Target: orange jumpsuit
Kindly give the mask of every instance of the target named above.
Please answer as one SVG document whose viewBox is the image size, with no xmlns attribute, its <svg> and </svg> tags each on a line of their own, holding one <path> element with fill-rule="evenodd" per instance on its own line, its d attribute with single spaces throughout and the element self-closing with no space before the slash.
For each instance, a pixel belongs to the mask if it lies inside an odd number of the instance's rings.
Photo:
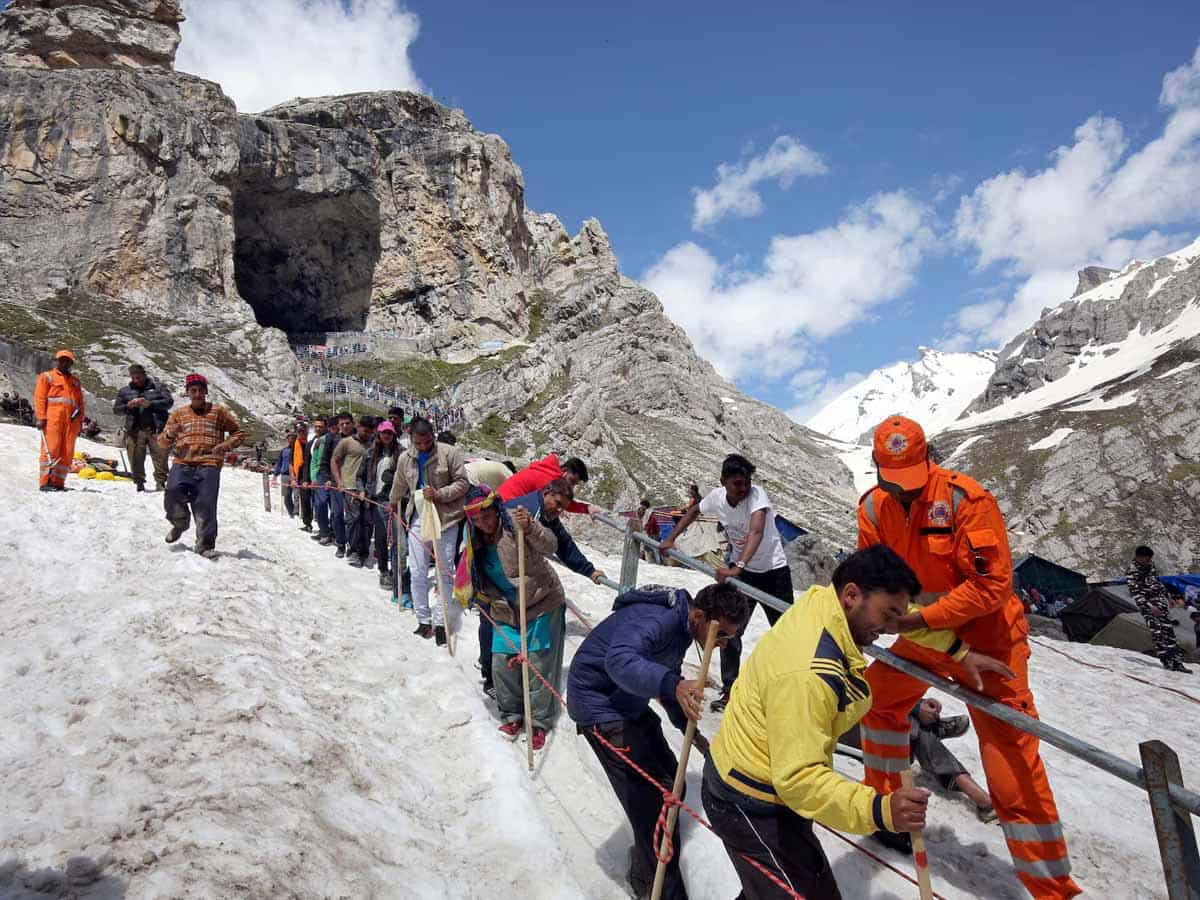
<svg viewBox="0 0 1200 900">
<path fill-rule="evenodd" d="M 72 465 L 76 440 L 82 428 L 84 404 L 80 380 L 75 375 L 65 375 L 56 368 L 38 375 L 34 398 L 35 418 L 46 421 L 43 445 L 41 449 L 40 485 L 61 488 Z"/>
<path fill-rule="evenodd" d="M 1037 714 L 1027 677 L 1029 653 L 1028 628 L 1023 607 L 1012 588 L 1012 560 L 1003 516 L 993 496 L 968 476 L 931 465 L 929 482 L 907 513 L 900 503 L 878 487 L 862 496 L 858 510 L 859 548 L 882 543 L 899 553 L 915 571 L 925 592 L 919 600 L 926 624 L 933 629 L 950 629 L 973 648 L 1004 662 L 1016 673 L 1013 680 L 985 672 L 982 693 L 1034 718 Z M 1069 898 L 1082 892 L 1070 877 L 1069 855 L 1036 738 L 971 708 L 989 790 L 1020 880 L 1034 898 Z M 887 793 L 900 787 L 900 772 L 909 766 L 909 713 L 928 685 L 877 660 L 865 672 L 874 700 L 861 725 L 867 784 Z M 963 668 L 943 655 L 900 637 L 891 650 L 936 674 L 971 686 Z"/>
</svg>

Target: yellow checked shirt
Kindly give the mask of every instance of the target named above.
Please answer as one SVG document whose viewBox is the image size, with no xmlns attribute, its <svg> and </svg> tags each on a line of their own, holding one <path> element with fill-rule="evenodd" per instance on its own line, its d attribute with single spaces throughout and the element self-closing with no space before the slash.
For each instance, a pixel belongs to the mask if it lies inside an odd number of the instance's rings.
<svg viewBox="0 0 1200 900">
<path fill-rule="evenodd" d="M 858 723 L 871 706 L 870 688 L 863 676 L 867 663 L 853 639 L 835 590 L 829 586 L 809 588 L 761 639 L 737 678 L 720 728 L 711 744 L 711 758 L 724 783 L 752 798 L 786 805 L 799 815 L 842 831 L 861 834 L 892 829 L 890 798 L 836 773 L 831 764 L 836 739 Z M 918 643 L 962 657 L 967 651 L 951 632 L 924 632 L 917 635 Z"/>
</svg>

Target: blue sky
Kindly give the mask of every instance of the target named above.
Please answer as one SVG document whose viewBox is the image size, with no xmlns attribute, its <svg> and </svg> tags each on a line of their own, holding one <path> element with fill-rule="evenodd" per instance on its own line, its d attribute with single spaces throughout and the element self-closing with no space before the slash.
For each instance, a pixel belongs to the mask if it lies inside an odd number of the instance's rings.
<svg viewBox="0 0 1200 900">
<path fill-rule="evenodd" d="M 873 3 L 719 4 L 688 2 L 578 4 L 333 0 L 265 0 L 253 5 L 255 22 L 239 23 L 236 0 L 184 0 L 190 17 L 179 67 L 218 77 L 242 107 L 312 90 L 415 87 L 463 110 L 478 128 L 503 135 L 525 174 L 529 206 L 557 214 L 572 231 L 589 215 L 604 223 L 625 273 L 649 282 L 703 352 L 741 387 L 801 416 L 860 373 L 914 354 L 920 344 L 957 349 L 997 346 L 1073 289 L 1075 268 L 1092 263 L 1113 265 L 1183 246 L 1200 231 L 1200 2 L 1158 2 L 1150 13 L 1117 3 Z M 246 33 L 246 53 L 212 24 L 217 15 Z M 268 64 L 256 70 L 245 63 L 248 55 Z"/>
</svg>

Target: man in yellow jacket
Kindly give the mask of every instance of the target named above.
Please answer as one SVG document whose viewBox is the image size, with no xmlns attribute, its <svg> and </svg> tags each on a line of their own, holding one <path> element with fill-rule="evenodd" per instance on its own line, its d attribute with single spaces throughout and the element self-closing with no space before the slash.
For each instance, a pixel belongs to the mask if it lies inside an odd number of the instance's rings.
<svg viewBox="0 0 1200 900">
<path fill-rule="evenodd" d="M 82 427 L 84 403 L 80 381 L 71 371 L 75 361 L 73 353 L 67 349 L 60 349 L 55 356 L 55 368 L 39 374 L 35 388 L 34 407 L 37 428 L 42 432 L 40 476 L 40 490 L 44 492 L 65 490 L 65 480 L 74 457 L 75 444 Z"/>
<path fill-rule="evenodd" d="M 745 900 L 788 896 L 744 858 L 754 859 L 808 900 L 841 900 L 836 880 L 813 830 L 813 821 L 854 834 L 912 831 L 924 827 L 928 790 L 903 788 L 886 795 L 834 772 L 831 756 L 838 737 L 855 725 L 871 706 L 870 689 L 863 675 L 867 663 L 860 649 L 886 633 L 894 633 L 910 602 L 921 593 L 921 584 L 909 566 L 891 549 L 878 544 L 850 555 L 833 573 L 833 586 L 810 588 L 759 642 L 736 682 L 704 772 L 703 803 L 710 822 L 723 841 L 741 880 Z M 905 636 L 950 655 L 971 673 L 1003 670 L 1003 665 L 970 649 L 949 632 L 926 631 Z"/>
</svg>

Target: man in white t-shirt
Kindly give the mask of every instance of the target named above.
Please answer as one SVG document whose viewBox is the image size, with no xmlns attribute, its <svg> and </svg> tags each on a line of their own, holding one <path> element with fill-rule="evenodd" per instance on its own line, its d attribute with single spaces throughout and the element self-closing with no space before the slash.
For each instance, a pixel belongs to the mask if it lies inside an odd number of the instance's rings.
<svg viewBox="0 0 1200 900">
<path fill-rule="evenodd" d="M 765 491 L 751 482 L 756 467 L 740 454 L 731 454 L 722 462 L 721 487 L 712 491 L 698 503 L 689 507 L 662 546 L 663 552 L 674 547 L 676 540 L 699 515 L 715 516 L 721 524 L 731 545 L 730 565 L 716 569 L 717 582 L 722 583 L 728 578 L 734 577 L 789 604 L 793 601 L 791 574 L 776 526 L 770 501 Z M 722 695 L 710 707 L 715 711 L 721 711 L 728 701 L 731 688 L 740 670 L 741 633 L 721 650 Z M 781 613 L 764 605 L 763 610 L 771 626 L 777 621 Z"/>
</svg>

